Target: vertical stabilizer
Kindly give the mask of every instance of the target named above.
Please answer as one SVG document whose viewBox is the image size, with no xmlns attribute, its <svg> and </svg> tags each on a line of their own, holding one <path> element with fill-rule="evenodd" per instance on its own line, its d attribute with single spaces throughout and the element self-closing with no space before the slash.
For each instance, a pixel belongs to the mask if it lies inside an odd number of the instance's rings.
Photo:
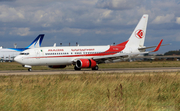
<svg viewBox="0 0 180 111">
<path fill-rule="evenodd" d="M 40 34 L 28 47 L 25 48 L 36 48 L 41 47 L 41 44 L 44 37 L 44 34 Z"/>
<path fill-rule="evenodd" d="M 146 29 L 148 20 L 148 15 L 146 14 L 144 14 L 136 27 L 130 37 L 127 44 L 126 43 L 126 47 L 140 48 L 144 47 L 144 42 L 146 33 Z"/>
</svg>

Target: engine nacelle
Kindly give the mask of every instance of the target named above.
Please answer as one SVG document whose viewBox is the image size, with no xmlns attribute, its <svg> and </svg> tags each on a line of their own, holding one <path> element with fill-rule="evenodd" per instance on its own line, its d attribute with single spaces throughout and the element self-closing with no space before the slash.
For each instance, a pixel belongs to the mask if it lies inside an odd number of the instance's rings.
<svg viewBox="0 0 180 111">
<path fill-rule="evenodd" d="M 77 59 L 76 66 L 78 68 L 94 68 L 96 65 L 96 61 L 95 61 L 92 59 L 79 59 L 78 61 Z"/>
<path fill-rule="evenodd" d="M 67 66 L 65 65 L 50 65 L 47 67 L 52 68 L 65 68 Z"/>
</svg>

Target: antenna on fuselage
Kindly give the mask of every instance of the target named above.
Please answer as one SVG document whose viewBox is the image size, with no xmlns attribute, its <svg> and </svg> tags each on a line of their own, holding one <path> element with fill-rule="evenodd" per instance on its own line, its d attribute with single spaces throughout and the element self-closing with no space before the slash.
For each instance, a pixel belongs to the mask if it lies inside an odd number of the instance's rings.
<svg viewBox="0 0 180 111">
<path fill-rule="evenodd" d="M 60 43 L 60 46 L 62 46 L 62 43 Z"/>
</svg>

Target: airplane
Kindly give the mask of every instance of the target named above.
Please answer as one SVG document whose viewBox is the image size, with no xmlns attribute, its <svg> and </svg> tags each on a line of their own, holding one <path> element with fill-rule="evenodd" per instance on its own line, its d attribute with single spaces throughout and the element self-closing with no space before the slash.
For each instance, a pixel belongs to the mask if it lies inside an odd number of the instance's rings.
<svg viewBox="0 0 180 111">
<path fill-rule="evenodd" d="M 41 46 L 42 41 L 44 37 L 44 34 L 39 34 L 37 38 L 28 46 L 24 48 L 6 48 L 0 47 L 0 62 L 10 61 L 8 62 L 10 62 L 14 60 L 15 56 L 19 55 L 20 53 L 21 52 L 30 48 L 36 48 Z"/>
<path fill-rule="evenodd" d="M 132 57 L 135 57 L 141 54 L 145 54 L 158 51 L 160 47 L 163 40 L 163 38 L 157 46 L 145 47 L 144 44 L 145 37 L 148 18 L 148 14 L 144 14 L 136 27 L 128 40 L 119 44 L 115 45 L 99 46 L 78 46 L 80 45 L 75 46 L 71 46 L 51 47 L 44 47 L 29 49 L 22 52 L 17 56 L 15 57 L 15 61 L 19 63 L 24 67 L 28 68 L 28 71 L 32 71 L 32 66 L 45 65 L 49 67 L 50 68 L 64 68 L 68 65 L 74 65 L 74 69 L 77 70 L 81 70 L 81 68 L 92 68 L 92 70 L 98 70 L 98 64 L 104 63 L 108 61 L 112 62 L 116 60 L 123 60 L 128 59 Z M 152 51 L 144 51 L 149 48 L 153 48 L 154 47 L 156 48 Z"/>
</svg>

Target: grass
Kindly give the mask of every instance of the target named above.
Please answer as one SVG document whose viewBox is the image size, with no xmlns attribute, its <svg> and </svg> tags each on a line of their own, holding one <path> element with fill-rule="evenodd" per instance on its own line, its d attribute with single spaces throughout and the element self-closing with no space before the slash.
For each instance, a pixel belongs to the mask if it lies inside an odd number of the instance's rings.
<svg viewBox="0 0 180 111">
<path fill-rule="evenodd" d="M 171 111 L 180 110 L 180 77 L 179 72 L 168 73 L 164 72 L 162 73 L 144 73 L 124 74 L 120 74 L 116 73 L 108 74 L 103 73 L 99 74 L 93 74 L 71 75 L 51 75 L 23 76 L 0 76 L 0 109 L 4 111 L 14 110 L 23 111 L 41 110 L 46 111 L 65 111 L 63 110 L 72 111 L 76 110 L 81 111 L 102 111 L 121 110 L 132 111 L 130 110 L 139 111 L 144 111 L 148 110 L 159 111 Z"/>
<path fill-rule="evenodd" d="M 151 73 L 133 73 L 129 74 L 127 73 L 123 74 L 115 73 L 108 73 L 90 74 L 86 73 L 79 75 L 46 75 L 24 76 L 0 76 L 0 109 L 3 111 L 9 111 L 14 110 L 21 111 L 30 111 L 34 110 L 43 111 L 76 111 L 74 110 L 83 111 L 85 110 L 90 111 L 109 111 L 113 110 L 130 111 L 128 110 L 141 111 L 151 110 L 154 111 L 173 111 L 180 110 L 180 77 L 179 72 L 163 72 L 159 73 L 153 72 Z M 180 67 L 180 62 L 176 61 L 154 61 L 152 62 L 125 62 L 105 64 L 100 64 L 99 67 L 103 69 L 104 68 L 128 68 L 151 67 Z M 20 64 L 13 62 L 11 63 L 0 63 L 0 70 L 27 70 L 27 68 L 23 68 Z M 54 70 L 44 66 L 33 66 L 33 70 Z M 65 70 L 73 69 L 73 66 L 68 66 Z"/>
<path fill-rule="evenodd" d="M 144 61 L 140 62 L 122 62 L 114 63 L 100 64 L 99 67 L 102 68 L 142 68 L 157 67 L 180 67 L 180 62 L 178 61 L 151 61 L 153 62 L 147 61 Z"/>
<path fill-rule="evenodd" d="M 142 67 L 146 68 L 151 67 L 180 67 L 180 62 L 178 61 L 157 61 L 149 62 L 145 61 L 147 62 L 123 62 L 113 63 L 99 64 L 99 68 L 101 69 L 108 68 L 142 68 Z M 15 62 L 11 62 L 11 63 L 6 62 L 4 63 L 0 63 L 0 70 L 27 70 L 27 68 L 21 67 L 23 66 Z M 53 69 L 49 68 L 46 66 L 33 66 L 32 69 L 35 70 L 55 70 Z M 68 66 L 65 68 L 60 70 L 66 70 L 73 69 L 74 66 Z M 56 70 L 58 69 L 54 69 Z"/>
</svg>

